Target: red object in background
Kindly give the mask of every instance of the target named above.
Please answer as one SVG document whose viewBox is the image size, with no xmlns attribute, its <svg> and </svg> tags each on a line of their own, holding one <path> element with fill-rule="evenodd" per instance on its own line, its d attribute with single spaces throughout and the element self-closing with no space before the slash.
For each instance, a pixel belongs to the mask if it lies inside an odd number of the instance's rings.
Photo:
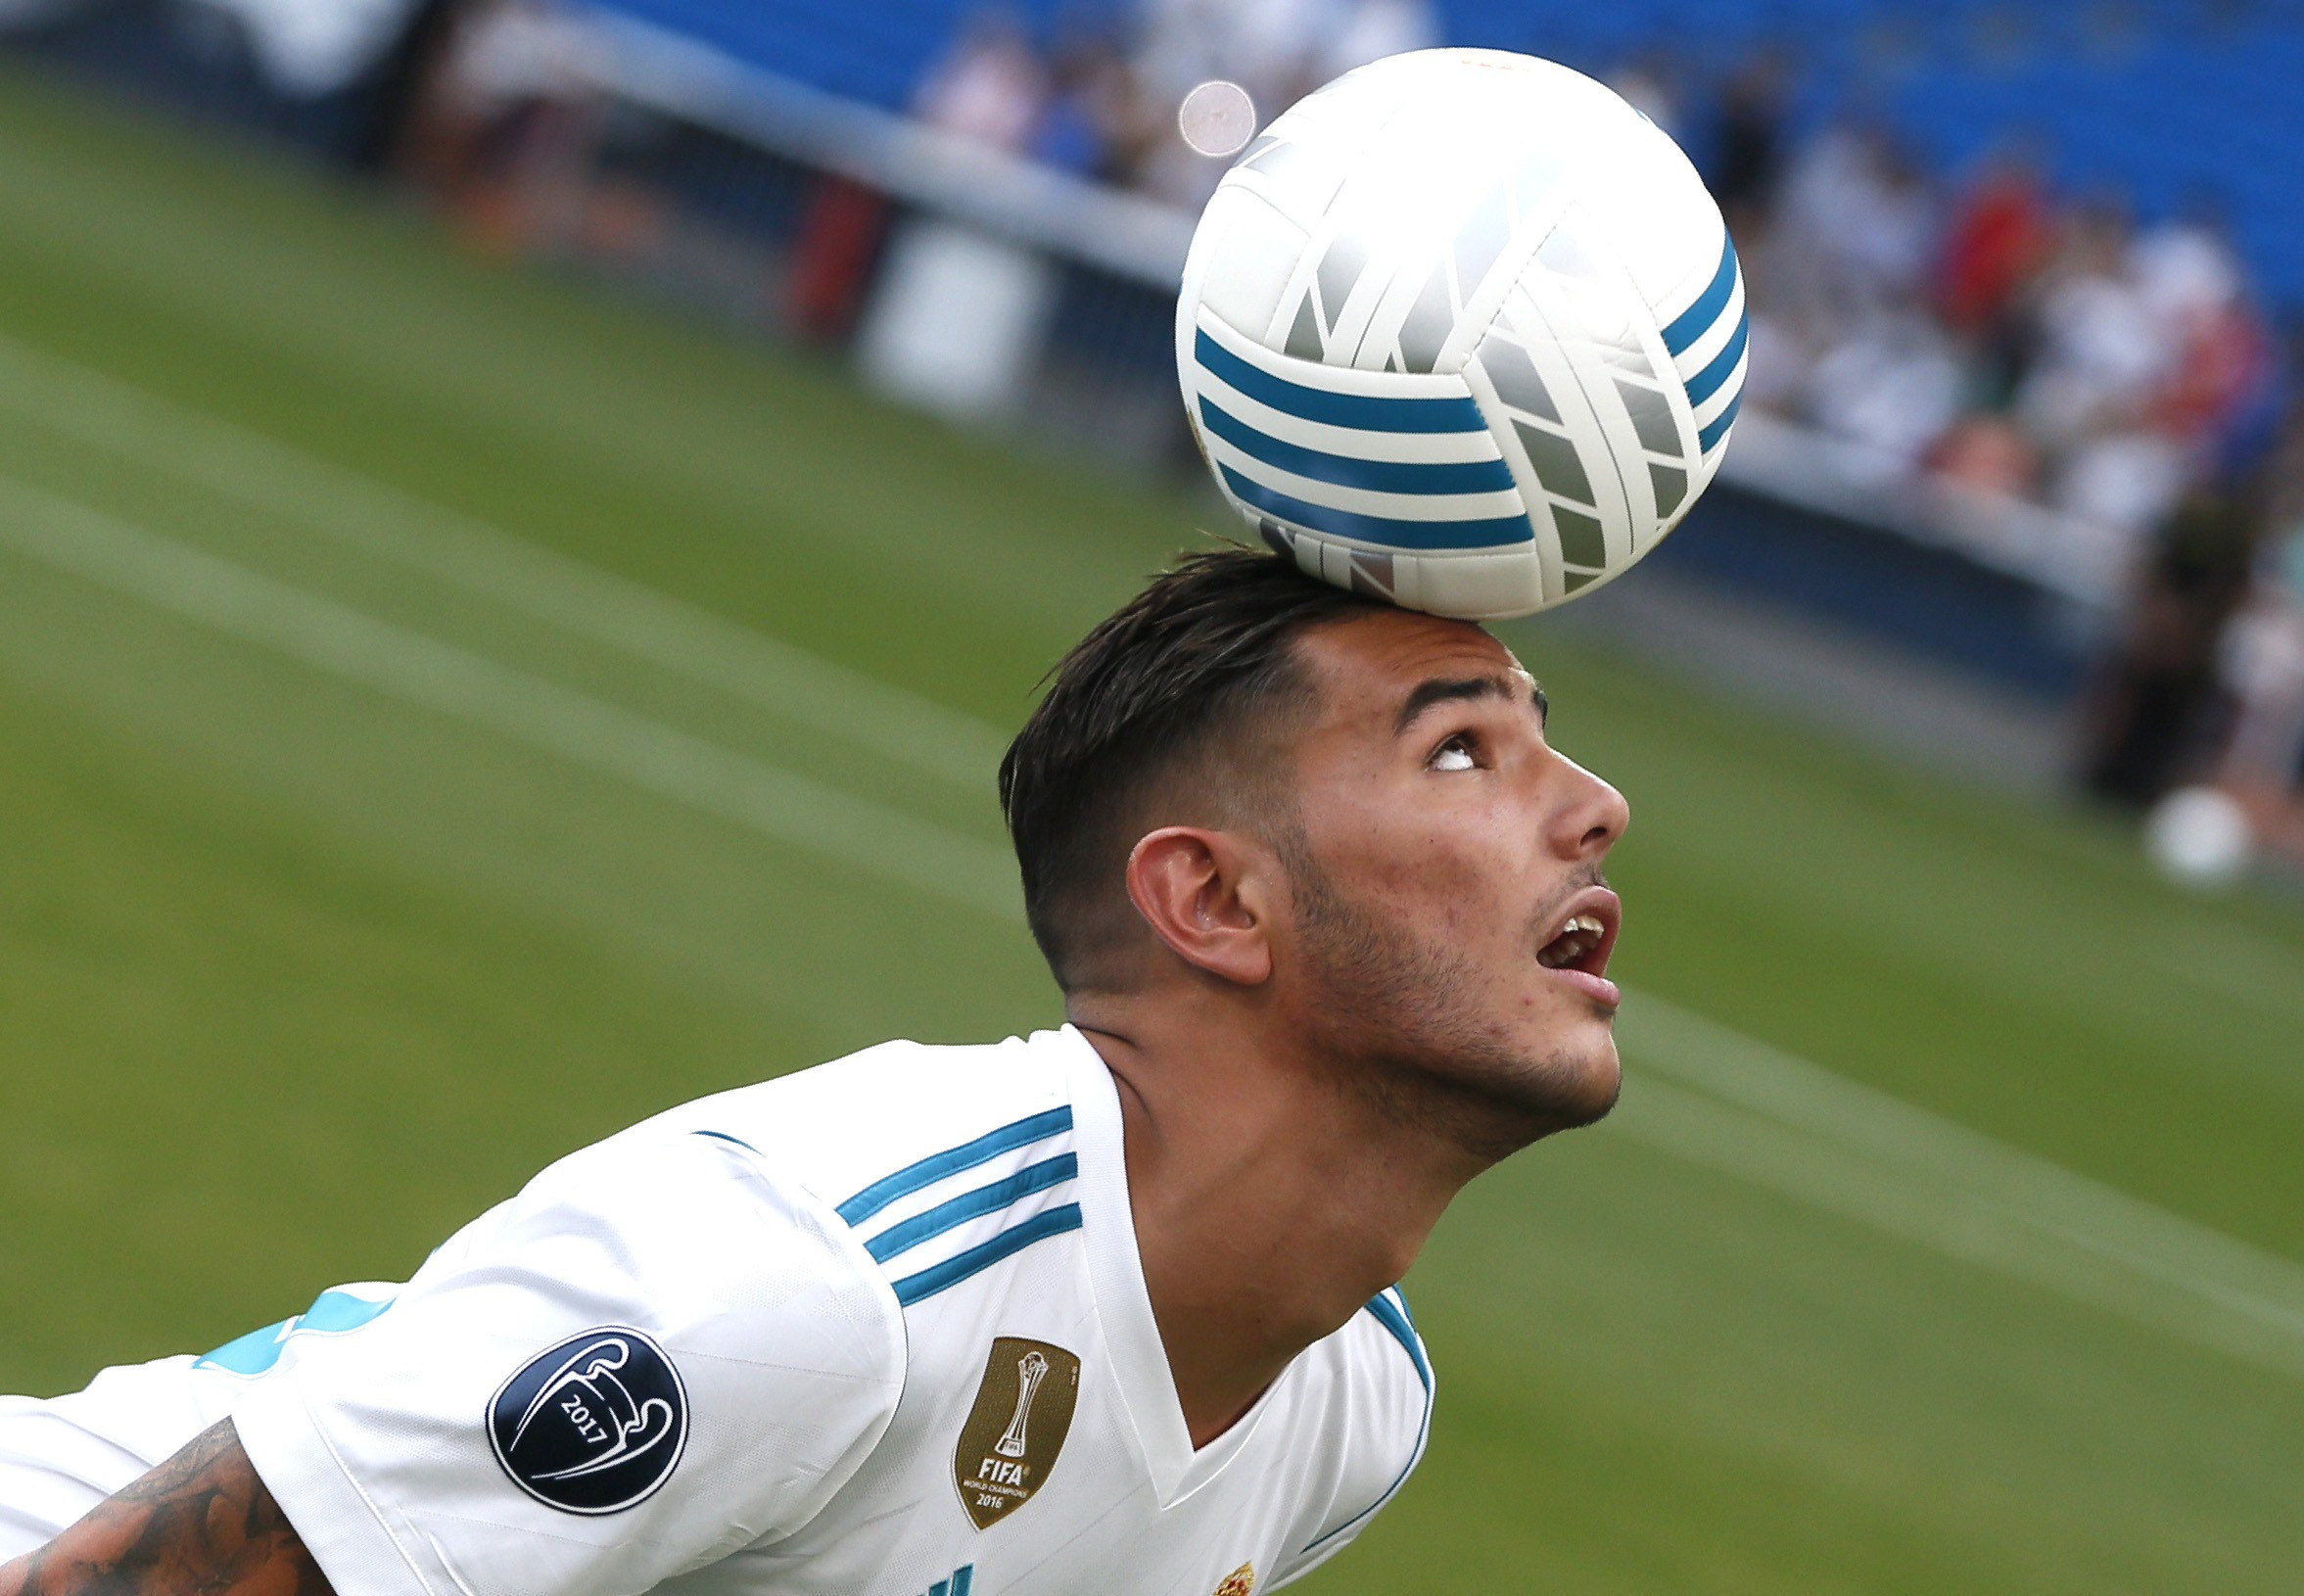
<svg viewBox="0 0 2304 1596">
<path fill-rule="evenodd" d="M 2007 309 L 2015 295 L 2044 259 L 2050 237 L 2045 203 L 2035 176 L 2021 165 L 2005 164 L 1991 169 L 1955 210 L 1949 228 L 1940 264 L 1940 295 L 1946 318 L 1958 330 L 1977 331 L 1995 324 Z"/>
<path fill-rule="evenodd" d="M 2272 379 L 2275 354 L 2269 334 L 2247 305 L 2236 300 L 2216 310 L 2200 313 L 2186 330 L 2183 355 L 2169 383 L 2156 398 L 2153 419 L 2174 438 L 2192 440 L 2220 429 Z"/>
<path fill-rule="evenodd" d="M 1929 449 L 1925 463 L 1939 475 L 1967 488 L 2003 496 L 2023 496 L 2038 489 L 2039 457 L 2030 441 L 2013 421 L 2002 415 L 1969 415 L 1959 420 Z"/>
<path fill-rule="evenodd" d="M 890 207 L 885 195 L 845 178 L 827 175 L 819 183 L 802 221 L 792 258 L 788 307 L 792 328 L 797 334 L 815 342 L 831 343 L 845 339 L 856 324 L 877 254 L 887 230 Z"/>
</svg>

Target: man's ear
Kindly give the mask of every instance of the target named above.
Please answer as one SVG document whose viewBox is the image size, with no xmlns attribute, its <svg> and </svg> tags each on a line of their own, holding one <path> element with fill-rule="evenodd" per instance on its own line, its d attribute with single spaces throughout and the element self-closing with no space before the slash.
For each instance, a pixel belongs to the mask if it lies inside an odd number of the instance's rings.
<svg viewBox="0 0 2304 1596">
<path fill-rule="evenodd" d="M 1241 986 L 1260 985 L 1270 977 L 1274 962 L 1269 937 L 1273 924 L 1277 864 L 1269 853 L 1236 833 L 1173 825 L 1150 832 L 1136 843 L 1127 861 L 1126 883 L 1131 901 L 1162 944 L 1190 965 Z"/>
</svg>

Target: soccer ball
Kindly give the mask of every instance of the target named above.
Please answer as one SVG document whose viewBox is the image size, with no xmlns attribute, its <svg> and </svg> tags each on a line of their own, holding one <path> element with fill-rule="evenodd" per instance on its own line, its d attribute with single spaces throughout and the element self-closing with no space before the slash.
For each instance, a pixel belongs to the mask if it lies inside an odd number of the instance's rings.
<svg viewBox="0 0 2304 1596">
<path fill-rule="evenodd" d="M 1718 208 L 1672 139 L 1604 85 L 1556 64 L 1498 50 L 1443 49 L 1397 55 L 1347 73 L 1289 109 L 1245 150 L 1208 201 L 1189 250 L 1176 324 L 1179 372 L 1194 433 L 1224 493 L 1275 548 L 1313 575 L 1412 608 L 1470 620 L 1526 615 L 1591 589 L 1637 562 L 1685 515 L 1718 468 L 1743 392 L 1747 328 L 1741 276 Z"/>
</svg>

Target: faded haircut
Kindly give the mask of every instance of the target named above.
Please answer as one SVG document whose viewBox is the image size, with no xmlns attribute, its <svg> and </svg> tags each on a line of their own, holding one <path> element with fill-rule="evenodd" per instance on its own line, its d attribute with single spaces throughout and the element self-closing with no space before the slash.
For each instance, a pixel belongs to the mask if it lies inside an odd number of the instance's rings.
<svg viewBox="0 0 2304 1596">
<path fill-rule="evenodd" d="M 1137 840 L 1159 824 L 1246 824 L 1279 820 L 1281 833 L 1266 838 L 1286 853 L 1293 818 L 1281 735 L 1313 712 L 1317 688 L 1292 645 L 1305 631 L 1382 606 L 1300 573 L 1291 562 L 1260 552 L 1227 549 L 1184 555 L 1080 641 L 1051 673 L 1048 690 L 1005 754 L 999 776 L 1001 803 L 1020 865 L 1028 924 L 1059 986 L 1068 992 L 1092 983 L 1097 966 L 1131 934 L 1135 920 L 1124 883 L 1125 861 Z"/>
</svg>

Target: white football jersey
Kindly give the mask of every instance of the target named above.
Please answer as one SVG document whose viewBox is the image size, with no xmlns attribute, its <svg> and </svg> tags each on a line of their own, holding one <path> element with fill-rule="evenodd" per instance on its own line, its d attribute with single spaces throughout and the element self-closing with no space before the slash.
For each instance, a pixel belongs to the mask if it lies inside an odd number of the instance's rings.
<svg viewBox="0 0 2304 1596">
<path fill-rule="evenodd" d="M 1127 1190 L 1118 1097 L 1099 1055 L 1070 1027 L 982 1048 L 888 1043 L 828 1065 L 686 1104 L 563 1159 L 446 1243 L 404 1286 L 355 1285 L 325 1292 L 306 1313 L 205 1355 L 108 1371 L 82 1392 L 49 1401 L 0 1399 L 0 1559 L 29 1548 L 224 1415 L 340 1596 L 1248 1596 L 1299 1577 L 1346 1544 L 1406 1479 L 1429 1432 L 1433 1375 L 1396 1291 L 1298 1356 L 1243 1419 L 1204 1448 L 1192 1447 L 1143 1281 Z"/>
</svg>

